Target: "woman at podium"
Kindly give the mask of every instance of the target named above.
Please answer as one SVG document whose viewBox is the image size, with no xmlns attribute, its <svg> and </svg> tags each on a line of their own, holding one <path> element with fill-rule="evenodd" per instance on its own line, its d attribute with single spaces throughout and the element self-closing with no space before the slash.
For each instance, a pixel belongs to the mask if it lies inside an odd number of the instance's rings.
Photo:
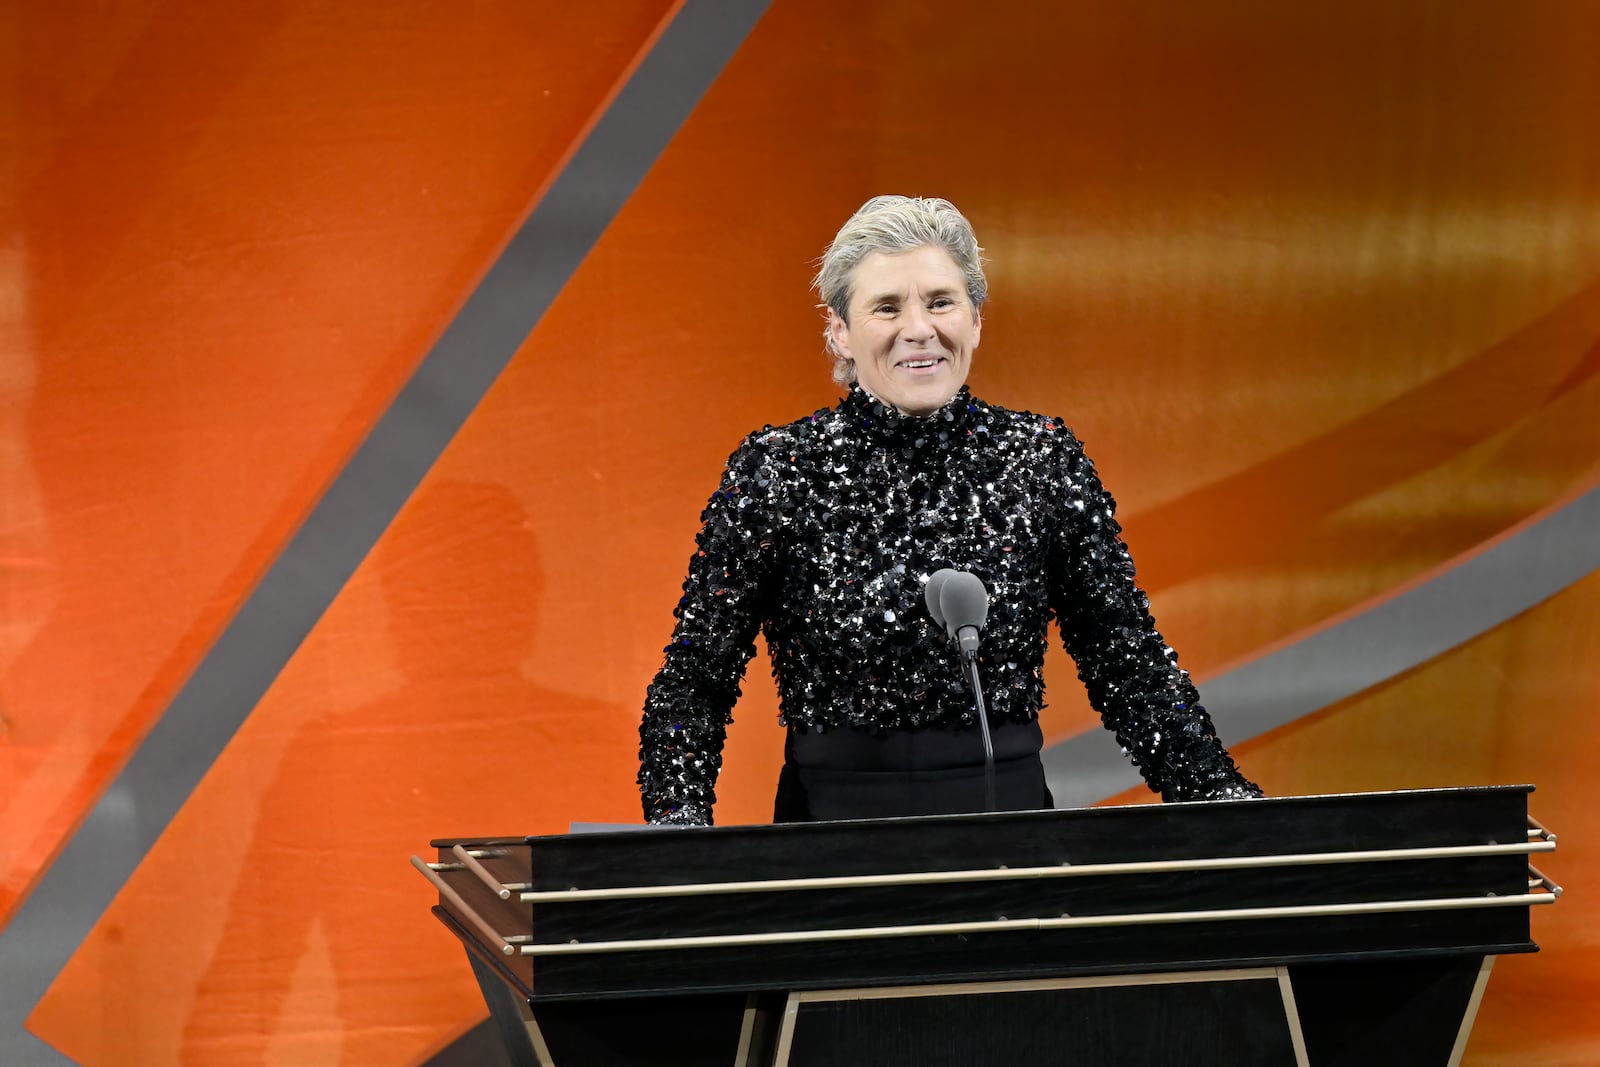
<svg viewBox="0 0 1600 1067">
<path fill-rule="evenodd" d="M 1000 811 L 1051 807 L 1040 757 L 1043 658 L 1053 619 L 1093 704 L 1151 788 L 1168 800 L 1259 797 L 1222 745 L 1194 686 L 1155 626 L 1106 491 L 1077 439 L 1061 419 L 993 406 L 970 394 L 965 382 L 981 336 L 987 286 L 979 247 L 969 222 L 946 200 L 882 195 L 867 202 L 841 228 L 822 258 L 815 284 L 826 308 L 825 339 L 844 398 L 795 422 L 755 430 L 735 449 L 705 510 L 663 665 L 648 690 L 641 727 L 640 783 L 645 817 L 653 823 L 710 824 L 726 730 L 758 629 L 768 644 L 787 740 L 773 816 L 778 822 L 982 811 L 990 790 Z M 977 660 L 988 715 L 992 771 L 961 657 L 929 610 L 926 583 L 945 569 L 975 574 L 989 594 Z"/>
</svg>

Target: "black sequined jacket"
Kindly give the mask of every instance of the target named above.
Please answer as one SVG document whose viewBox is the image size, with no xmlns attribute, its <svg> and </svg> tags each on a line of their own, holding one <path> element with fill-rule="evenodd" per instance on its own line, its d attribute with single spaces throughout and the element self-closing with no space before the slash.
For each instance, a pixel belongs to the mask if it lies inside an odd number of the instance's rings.
<svg viewBox="0 0 1600 1067">
<path fill-rule="evenodd" d="M 924 583 L 939 568 L 969 570 L 982 579 L 992 596 L 979 666 L 992 721 L 1030 722 L 1042 707 L 1047 624 L 1054 617 L 1092 702 L 1151 787 L 1168 800 L 1260 795 L 1260 789 L 1241 776 L 1220 741 L 1191 681 L 1157 631 L 1114 516 L 1114 504 L 1078 441 L 1060 420 L 988 405 L 963 390 L 943 408 L 924 418 L 900 414 L 854 386 L 839 404 L 787 425 L 753 432 L 734 453 L 706 509 L 663 666 L 649 688 L 641 727 L 640 782 L 646 818 L 660 822 L 709 823 L 725 734 L 758 628 L 768 644 L 784 724 L 805 731 L 845 726 L 890 730 L 973 723 L 975 713 L 947 638 L 924 607 Z"/>
</svg>

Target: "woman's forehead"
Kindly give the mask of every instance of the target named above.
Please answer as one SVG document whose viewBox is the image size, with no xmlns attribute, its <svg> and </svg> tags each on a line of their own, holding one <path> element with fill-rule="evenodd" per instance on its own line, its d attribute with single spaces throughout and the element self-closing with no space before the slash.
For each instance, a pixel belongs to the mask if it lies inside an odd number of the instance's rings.
<svg viewBox="0 0 1600 1067">
<path fill-rule="evenodd" d="M 951 290 L 965 291 L 964 278 L 958 265 L 947 250 L 934 246 L 923 246 L 904 252 L 873 252 L 862 258 L 852 273 L 852 289 L 857 300 L 870 300 L 878 296 L 902 294 L 913 289 L 925 292 L 934 292 Z"/>
</svg>

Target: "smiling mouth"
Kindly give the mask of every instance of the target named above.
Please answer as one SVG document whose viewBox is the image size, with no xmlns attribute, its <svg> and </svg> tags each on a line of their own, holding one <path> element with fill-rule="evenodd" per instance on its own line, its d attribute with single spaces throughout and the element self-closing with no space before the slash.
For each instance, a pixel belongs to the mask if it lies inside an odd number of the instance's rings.
<svg viewBox="0 0 1600 1067">
<path fill-rule="evenodd" d="M 936 366 L 943 361 L 943 357 L 929 357 L 920 359 L 902 360 L 897 366 L 907 369 L 929 369 Z"/>
</svg>

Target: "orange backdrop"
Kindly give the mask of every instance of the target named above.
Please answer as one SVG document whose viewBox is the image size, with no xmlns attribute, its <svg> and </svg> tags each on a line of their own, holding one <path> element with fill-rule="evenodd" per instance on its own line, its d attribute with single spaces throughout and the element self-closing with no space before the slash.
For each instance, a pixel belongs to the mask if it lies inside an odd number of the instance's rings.
<svg viewBox="0 0 1600 1067">
<path fill-rule="evenodd" d="M 968 212 L 991 256 L 991 305 L 971 384 L 986 400 L 1067 415 L 1115 491 L 1163 630 L 1201 681 L 1474 550 L 1600 481 L 1600 82 L 1586 46 L 1600 30 L 1600 9 L 1567 3 L 1063 4 L 1025 14 L 950 3 L 777 0 L 34 1012 L 32 1030 L 82 1064 L 421 1063 L 484 1014 L 458 947 L 427 913 L 431 891 L 404 863 L 434 835 L 560 832 L 571 821 L 633 821 L 637 710 L 666 635 L 699 510 L 741 434 L 833 402 L 808 281 L 815 256 L 851 209 L 882 190 L 947 196 Z M 0 234 L 0 479 L 0 914 L 12 911 L 236 610 L 675 10 L 673 3 L 428 5 L 263 0 L 226 11 L 177 1 L 12 11 L 0 186 L 9 223 Z M 1600 831 L 1585 794 L 1600 655 L 1600 583 L 1594 577 L 1400 678 L 1238 748 L 1243 767 L 1275 794 L 1533 780 L 1535 813 L 1565 838 L 1549 870 L 1575 887 L 1600 883 L 1589 840 Z M 1544 953 L 1498 966 L 1467 1064 L 1600 1063 L 1600 1034 L 1577 1008 L 1598 998 L 1594 912 L 1579 892 L 1534 916 Z M 730 745 L 718 821 L 764 821 L 781 743 L 764 663 L 755 664 Z M 1094 725 L 1059 652 L 1046 727 L 1053 741 Z"/>
</svg>

